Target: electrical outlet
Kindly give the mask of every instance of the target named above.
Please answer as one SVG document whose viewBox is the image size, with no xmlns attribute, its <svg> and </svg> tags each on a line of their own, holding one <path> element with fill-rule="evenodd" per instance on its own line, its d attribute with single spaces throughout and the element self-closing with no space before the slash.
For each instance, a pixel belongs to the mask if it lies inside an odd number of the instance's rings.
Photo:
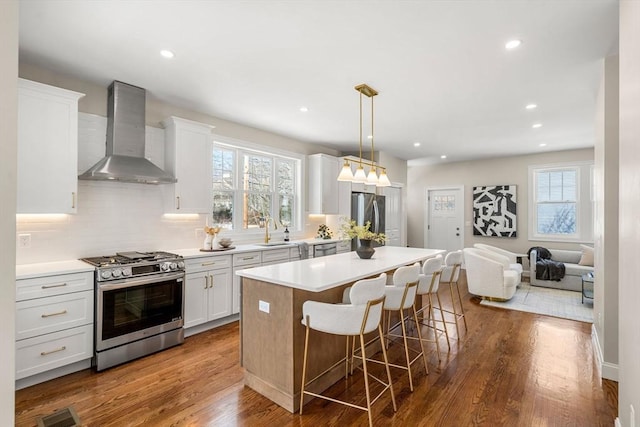
<svg viewBox="0 0 640 427">
<path fill-rule="evenodd" d="M 18 239 L 19 237 L 19 247 L 22 248 L 30 248 L 31 246 L 31 234 L 19 234 Z"/>
<path fill-rule="evenodd" d="M 259 301 L 259 310 L 268 314 L 270 311 L 270 303 L 260 300 Z"/>
<path fill-rule="evenodd" d="M 196 228 L 198 229 L 195 229 L 195 234 L 196 238 L 200 239 L 204 239 L 205 238 L 205 234 L 204 229 L 200 228 Z"/>
</svg>

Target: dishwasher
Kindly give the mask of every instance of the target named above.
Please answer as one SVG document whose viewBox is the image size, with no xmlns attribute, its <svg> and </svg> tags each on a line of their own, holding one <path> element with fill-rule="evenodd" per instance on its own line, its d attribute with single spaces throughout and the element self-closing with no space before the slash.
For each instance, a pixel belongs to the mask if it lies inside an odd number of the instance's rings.
<svg viewBox="0 0 640 427">
<path fill-rule="evenodd" d="M 316 258 L 331 255 L 335 255 L 337 252 L 337 245 L 336 241 L 331 243 L 326 243 L 313 245 L 313 254 L 314 258 Z"/>
</svg>

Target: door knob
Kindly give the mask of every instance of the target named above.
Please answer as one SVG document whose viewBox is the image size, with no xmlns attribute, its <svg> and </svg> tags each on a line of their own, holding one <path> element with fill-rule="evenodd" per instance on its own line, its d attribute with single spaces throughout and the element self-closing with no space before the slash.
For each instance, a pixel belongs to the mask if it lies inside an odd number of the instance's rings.
<svg viewBox="0 0 640 427">
<path fill-rule="evenodd" d="M 460 234 L 458 233 L 456 233 L 456 236 L 460 236 Z"/>
</svg>

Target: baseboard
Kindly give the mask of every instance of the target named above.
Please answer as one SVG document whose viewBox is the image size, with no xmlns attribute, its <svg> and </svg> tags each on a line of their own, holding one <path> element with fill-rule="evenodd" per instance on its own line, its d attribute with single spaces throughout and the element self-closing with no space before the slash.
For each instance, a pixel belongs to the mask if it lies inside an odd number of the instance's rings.
<svg viewBox="0 0 640 427">
<path fill-rule="evenodd" d="M 91 368 L 91 359 L 84 360 L 67 365 L 47 371 L 24 378 L 15 381 L 15 389 L 18 390 L 57 378 L 86 369 Z"/>
<path fill-rule="evenodd" d="M 209 322 L 185 329 L 184 332 L 185 337 L 187 337 L 218 327 L 234 322 L 239 320 L 239 314 L 234 314 L 229 316 Z"/>
<path fill-rule="evenodd" d="M 608 362 L 605 362 L 603 356 L 600 344 L 596 327 L 592 324 L 592 331 L 591 335 L 592 339 L 592 344 L 594 355 L 596 359 L 596 365 L 599 370 L 599 374 L 602 378 L 614 381 L 619 381 L 619 368 L 617 364 L 613 364 Z"/>
</svg>

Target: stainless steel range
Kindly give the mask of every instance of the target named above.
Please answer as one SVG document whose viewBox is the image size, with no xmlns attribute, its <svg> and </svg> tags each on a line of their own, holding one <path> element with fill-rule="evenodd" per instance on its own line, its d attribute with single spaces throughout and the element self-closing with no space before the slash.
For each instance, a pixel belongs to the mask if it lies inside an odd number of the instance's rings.
<svg viewBox="0 0 640 427">
<path fill-rule="evenodd" d="M 113 256 L 86 258 L 82 260 L 96 267 L 95 276 L 95 366 L 98 371 L 183 343 L 184 339 L 183 323 L 184 295 L 184 262 L 181 256 L 165 252 L 122 252 Z"/>
</svg>

